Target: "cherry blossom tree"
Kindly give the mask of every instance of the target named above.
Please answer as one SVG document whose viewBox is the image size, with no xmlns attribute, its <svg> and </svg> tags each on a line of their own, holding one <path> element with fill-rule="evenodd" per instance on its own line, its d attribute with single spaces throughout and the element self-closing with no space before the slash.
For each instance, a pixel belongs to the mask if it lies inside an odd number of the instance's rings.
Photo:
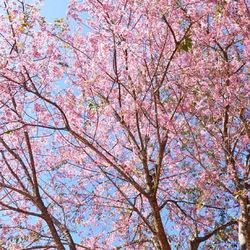
<svg viewBox="0 0 250 250">
<path fill-rule="evenodd" d="M 236 1 L 126 0 L 70 0 L 66 19 L 58 19 L 49 24 L 39 13 L 39 3 L 24 1 L 6 0 L 1 3 L 0 46 L 0 111 L 1 121 L 0 130 L 1 172 L 0 176 L 1 248 L 6 249 L 196 249 L 250 249 L 249 181 L 250 163 L 249 57 L 250 47 L 250 3 L 245 0 Z"/>
</svg>

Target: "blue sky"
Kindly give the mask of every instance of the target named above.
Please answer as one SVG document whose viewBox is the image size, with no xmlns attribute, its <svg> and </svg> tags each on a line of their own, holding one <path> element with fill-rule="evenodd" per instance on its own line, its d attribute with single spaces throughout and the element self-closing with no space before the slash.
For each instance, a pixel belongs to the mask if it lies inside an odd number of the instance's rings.
<svg viewBox="0 0 250 250">
<path fill-rule="evenodd" d="M 67 6 L 69 0 L 44 0 L 44 4 L 43 4 L 41 12 L 43 17 L 45 17 L 47 21 L 51 22 L 56 18 L 65 17 Z"/>
<path fill-rule="evenodd" d="M 41 10 L 41 15 L 46 18 L 47 21 L 50 22 L 55 22 L 53 21 L 57 18 L 61 18 L 66 16 L 67 6 L 70 0 L 43 0 L 43 2 Z M 87 26 L 83 24 L 83 30 L 85 33 L 85 34 L 90 30 Z M 69 25 L 70 23 L 71 28 L 74 27 L 74 22 L 71 18 Z M 81 16 L 83 18 L 87 18 L 87 13 L 82 13 Z"/>
</svg>

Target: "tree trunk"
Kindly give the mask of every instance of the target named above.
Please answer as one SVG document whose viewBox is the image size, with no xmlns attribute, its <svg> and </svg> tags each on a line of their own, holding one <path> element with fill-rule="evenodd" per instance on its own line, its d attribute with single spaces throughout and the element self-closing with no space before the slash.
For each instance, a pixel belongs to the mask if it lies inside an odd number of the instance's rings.
<svg viewBox="0 0 250 250">
<path fill-rule="evenodd" d="M 250 250 L 250 224 L 248 202 L 248 198 L 246 197 L 239 197 L 240 212 L 240 216 L 238 222 L 238 237 L 240 246 L 240 250 Z"/>
<path fill-rule="evenodd" d="M 38 199 L 36 204 L 38 208 L 39 208 L 42 213 L 42 218 L 44 219 L 48 226 L 51 233 L 53 239 L 56 245 L 57 250 L 65 250 L 65 248 L 63 244 L 57 231 L 53 221 L 49 213 L 40 196 L 41 195 L 38 195 Z"/>
<path fill-rule="evenodd" d="M 151 206 L 154 223 L 154 227 L 156 234 L 156 236 L 159 242 L 160 248 L 160 250 L 171 250 L 170 244 L 169 243 L 163 226 L 161 217 L 158 204 L 156 198 L 154 197 L 149 200 Z"/>
<path fill-rule="evenodd" d="M 57 247 L 57 250 L 65 250 L 65 248 L 61 241 L 61 240 L 55 227 L 52 220 L 48 214 L 47 212 L 45 215 L 45 213 L 44 212 L 43 217 L 47 224 L 52 235 L 54 241 Z"/>
<path fill-rule="evenodd" d="M 70 250 L 76 250 L 76 247 L 72 237 L 68 229 L 68 228 L 55 218 L 56 217 L 51 216 L 52 218 L 53 223 L 59 228 L 68 244 Z"/>
<path fill-rule="evenodd" d="M 195 240 L 191 240 L 190 243 L 190 250 L 198 250 L 198 249 L 200 242 L 198 242 L 198 241 L 194 239 Z"/>
</svg>

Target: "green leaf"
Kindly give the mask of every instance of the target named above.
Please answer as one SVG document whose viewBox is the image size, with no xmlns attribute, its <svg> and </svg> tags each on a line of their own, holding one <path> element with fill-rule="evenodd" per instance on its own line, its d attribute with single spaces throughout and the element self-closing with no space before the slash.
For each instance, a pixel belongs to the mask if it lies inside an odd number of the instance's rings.
<svg viewBox="0 0 250 250">
<path fill-rule="evenodd" d="M 187 52 L 191 50 L 192 48 L 192 40 L 190 34 L 187 34 L 182 40 L 179 45 L 178 47 L 178 51 L 185 51 Z"/>
<path fill-rule="evenodd" d="M 214 9 L 214 17 L 217 18 L 218 18 L 221 13 L 221 6 L 220 6 L 217 4 Z"/>
<path fill-rule="evenodd" d="M 98 104 L 94 103 L 96 102 L 90 101 L 88 105 L 88 107 L 89 109 L 94 111 L 97 110 L 98 106 L 99 108 Z"/>
<path fill-rule="evenodd" d="M 64 23 L 64 18 L 55 18 L 54 23 L 58 25 L 60 25 Z"/>
</svg>

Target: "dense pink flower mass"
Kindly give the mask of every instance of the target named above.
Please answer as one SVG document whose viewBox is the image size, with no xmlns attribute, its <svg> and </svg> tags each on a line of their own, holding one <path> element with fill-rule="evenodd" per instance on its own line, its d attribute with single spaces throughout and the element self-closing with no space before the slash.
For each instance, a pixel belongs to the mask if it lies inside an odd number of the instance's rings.
<svg viewBox="0 0 250 250">
<path fill-rule="evenodd" d="M 40 2 L 17 0 L 2 0 L 0 4 L 0 230 L 0 249 L 71 249 L 155 249 L 164 250 L 233 249 L 250 250 L 250 6 L 249 0 L 202 1 L 188 0 L 70 0 L 66 19 L 55 19 L 54 23 L 48 23 L 39 13 Z"/>
</svg>

